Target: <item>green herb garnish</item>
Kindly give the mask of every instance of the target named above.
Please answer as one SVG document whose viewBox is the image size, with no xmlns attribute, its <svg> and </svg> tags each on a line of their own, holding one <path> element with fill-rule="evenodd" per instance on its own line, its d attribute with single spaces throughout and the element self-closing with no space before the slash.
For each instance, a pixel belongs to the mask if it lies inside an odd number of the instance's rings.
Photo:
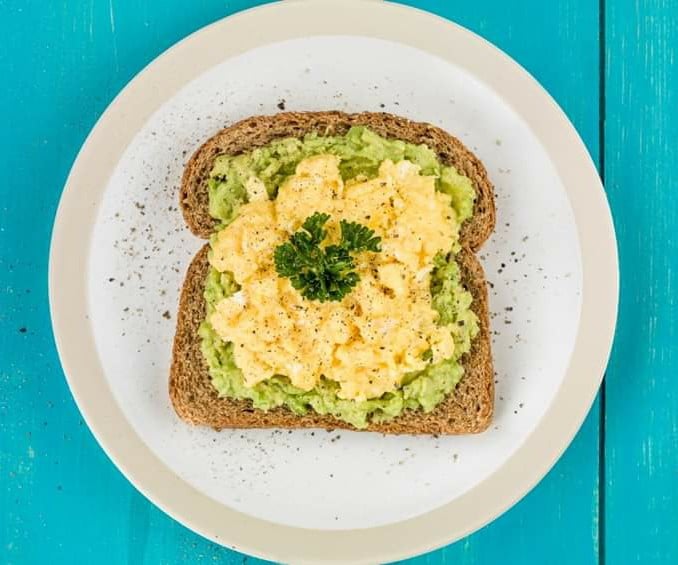
<svg viewBox="0 0 678 565">
<path fill-rule="evenodd" d="M 289 242 L 279 245 L 276 249 L 274 255 L 276 270 L 280 276 L 289 278 L 293 287 L 301 292 L 303 297 L 310 300 L 327 301 L 339 301 L 354 288 L 360 279 L 355 270 L 354 259 L 351 254 L 364 251 L 381 252 L 381 238 L 376 236 L 374 231 L 361 224 L 354 222 L 340 221 L 341 237 L 339 244 L 320 247 L 328 232 L 324 227 L 330 217 L 328 214 L 316 212 L 305 220 L 301 230 L 292 235 Z"/>
</svg>

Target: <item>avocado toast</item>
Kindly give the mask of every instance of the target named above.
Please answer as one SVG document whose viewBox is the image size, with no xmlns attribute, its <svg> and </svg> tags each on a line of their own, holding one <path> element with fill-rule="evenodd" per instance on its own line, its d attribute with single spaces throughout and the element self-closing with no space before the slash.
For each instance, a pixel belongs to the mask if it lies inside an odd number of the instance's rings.
<svg viewBox="0 0 678 565">
<path fill-rule="evenodd" d="M 214 198 L 227 177 L 214 178 L 221 157 L 248 154 L 284 139 L 310 140 L 308 144 L 321 144 L 326 152 L 345 153 L 343 136 L 375 135 L 389 151 L 392 145 L 424 164 L 435 154 L 437 171 L 442 167 L 458 172 L 473 190 L 472 208 L 460 226 L 454 252 L 448 256 L 458 273 L 456 284 L 468 295 L 474 329 L 467 349 L 458 360 L 459 372 L 453 383 L 445 383 L 446 395 L 439 392 L 434 407 L 423 403 L 421 408 L 411 399 L 404 402 L 399 391 L 384 394 L 390 401 L 377 399 L 379 408 L 361 415 L 361 420 L 337 411 L 332 415 L 333 408 L 311 396 L 307 406 L 289 398 L 275 404 L 258 402 L 238 397 L 237 391 L 246 389 L 229 387 L 217 390 L 213 355 L 205 355 L 205 339 L 209 305 L 205 298 L 206 282 L 210 279 L 209 246 L 203 248 L 190 265 L 181 295 L 169 387 L 173 405 L 180 417 L 189 422 L 219 428 L 277 427 L 282 428 L 357 428 L 388 433 L 425 434 L 455 434 L 480 432 L 490 424 L 493 408 L 493 373 L 490 347 L 486 284 L 481 266 L 473 254 L 489 236 L 494 226 L 494 202 L 492 188 L 481 162 L 456 139 L 437 127 L 382 113 L 347 114 L 339 112 L 315 112 L 311 113 L 287 113 L 249 118 L 223 130 L 205 143 L 188 162 L 182 182 L 180 202 L 188 226 L 198 237 L 209 238 L 239 215 L 230 208 L 221 213 L 214 205 Z M 285 385 L 280 391 L 298 390 Z M 419 146 L 426 146 L 421 154 L 416 152 Z"/>
</svg>

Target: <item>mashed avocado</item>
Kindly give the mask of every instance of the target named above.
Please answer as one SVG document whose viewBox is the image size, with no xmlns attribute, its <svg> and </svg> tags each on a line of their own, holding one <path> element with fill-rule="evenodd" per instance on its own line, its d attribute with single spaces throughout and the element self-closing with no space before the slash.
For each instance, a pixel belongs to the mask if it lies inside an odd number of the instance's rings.
<svg viewBox="0 0 678 565">
<path fill-rule="evenodd" d="M 232 344 L 223 342 L 207 320 L 201 325 L 202 351 L 208 363 L 213 385 L 225 397 L 251 400 L 255 408 L 266 410 L 283 405 L 300 415 L 312 410 L 320 414 L 329 414 L 362 429 L 371 421 L 380 422 L 396 417 L 406 409 L 432 410 L 453 390 L 464 374 L 459 358 L 470 349 L 471 341 L 478 332 L 477 318 L 470 309 L 471 295 L 461 285 L 459 269 L 451 253 L 436 256 L 430 284 L 432 306 L 439 314 L 439 323 L 449 328 L 454 338 L 455 354 L 453 358 L 429 364 L 424 370 L 406 374 L 401 387 L 378 398 L 361 401 L 345 400 L 338 397 L 338 384 L 324 378 L 313 390 L 305 391 L 293 386 L 287 377 L 277 376 L 250 387 L 245 386 L 242 373 L 235 363 Z M 359 176 L 370 178 L 375 176 L 382 161 L 389 158 L 395 162 L 406 159 L 421 166 L 422 174 L 436 176 L 436 189 L 450 195 L 459 223 L 471 216 L 475 194 L 469 179 L 457 173 L 454 168 L 441 165 L 430 148 L 393 140 L 387 140 L 362 127 L 354 127 L 343 137 L 324 137 L 309 135 L 302 139 L 282 139 L 249 153 L 233 157 L 223 156 L 217 158 L 209 182 L 210 214 L 224 226 L 237 217 L 239 207 L 247 201 L 246 183 L 254 176 L 262 181 L 270 198 L 275 198 L 278 186 L 294 172 L 297 164 L 308 156 L 329 153 L 341 157 L 340 172 L 345 181 Z M 231 275 L 210 268 L 205 287 L 208 320 L 219 301 L 237 291 L 238 287 Z"/>
<path fill-rule="evenodd" d="M 441 165 L 435 153 L 427 146 L 386 139 L 363 127 L 352 127 L 344 137 L 331 136 L 323 137 L 310 133 L 302 139 L 287 138 L 274 141 L 268 145 L 237 156 L 218 156 L 208 181 L 210 215 L 221 222 L 220 228 L 230 223 L 237 215 L 239 206 L 248 201 L 245 186 L 249 178 L 256 177 L 263 181 L 270 198 L 274 198 L 281 183 L 294 172 L 299 162 L 308 157 L 321 154 L 333 154 L 341 158 L 340 171 L 344 180 L 352 179 L 360 175 L 370 178 L 376 177 L 379 166 L 386 158 L 396 162 L 406 159 L 420 166 L 422 175 L 437 177 L 436 190 L 450 195 L 459 225 L 472 216 L 475 193 L 470 179 L 458 173 L 454 167 Z"/>
</svg>

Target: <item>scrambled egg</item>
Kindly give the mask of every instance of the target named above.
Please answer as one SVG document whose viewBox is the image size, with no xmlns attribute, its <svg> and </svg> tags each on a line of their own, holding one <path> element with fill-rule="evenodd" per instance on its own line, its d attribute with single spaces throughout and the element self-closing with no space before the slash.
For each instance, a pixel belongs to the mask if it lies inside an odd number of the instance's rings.
<svg viewBox="0 0 678 565">
<path fill-rule="evenodd" d="M 457 238 L 458 226 L 449 196 L 435 191 L 435 178 L 420 175 L 419 167 L 407 161 L 383 161 L 376 179 L 356 179 L 344 183 L 338 170 L 339 159 L 331 155 L 318 155 L 301 161 L 294 174 L 281 185 L 276 200 L 269 201 L 259 179 L 251 178 L 246 185 L 250 201 L 241 208 L 238 217 L 214 237 L 210 262 L 220 272 L 231 271 L 241 290 L 219 302 L 209 321 L 222 340 L 234 343 L 234 360 L 242 372 L 247 387 L 276 375 L 286 375 L 295 387 L 311 391 L 322 376 L 339 383 L 339 398 L 362 400 L 378 397 L 399 387 L 404 374 L 423 369 L 429 363 L 452 357 L 455 351 L 450 329 L 437 325 L 438 313 L 431 307 L 430 274 L 436 253 L 450 251 Z M 362 252 L 355 257 L 360 283 L 340 302 L 308 301 L 276 272 L 273 255 L 276 247 L 285 242 L 315 211 L 331 214 L 327 227 L 331 241 L 338 241 L 340 219 L 362 223 L 382 238 L 381 253 Z"/>
</svg>

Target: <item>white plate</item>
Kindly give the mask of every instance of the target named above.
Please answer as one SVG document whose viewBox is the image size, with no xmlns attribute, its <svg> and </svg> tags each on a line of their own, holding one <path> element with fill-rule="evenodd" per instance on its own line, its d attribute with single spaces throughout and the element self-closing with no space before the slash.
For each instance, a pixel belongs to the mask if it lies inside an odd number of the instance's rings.
<svg viewBox="0 0 678 565">
<path fill-rule="evenodd" d="M 50 265 L 50 295 L 54 330 L 69 385 L 89 426 L 113 461 L 143 493 L 178 520 L 214 541 L 283 562 L 334 562 L 391 560 L 436 547 L 467 534 L 504 511 L 541 478 L 572 438 L 592 402 L 608 357 L 616 314 L 618 280 L 616 248 L 608 207 L 597 174 L 578 136 L 554 102 L 521 68 L 483 40 L 454 25 L 421 12 L 390 4 L 333 2 L 274 4 L 223 20 L 192 35 L 152 63 L 115 100 L 90 135 L 71 172 L 56 218 Z M 186 266 L 202 242 L 190 235 L 177 208 L 177 190 L 184 162 L 201 142 L 224 125 L 249 115 L 276 112 L 281 105 L 293 110 L 330 109 L 385 111 L 436 123 L 461 138 L 484 161 L 497 190 L 498 221 L 496 233 L 480 253 L 490 282 L 494 355 L 497 373 L 496 416 L 491 430 L 479 436 L 436 438 L 393 437 L 351 432 L 214 431 L 189 427 L 176 419 L 166 393 L 177 298 Z"/>
</svg>

